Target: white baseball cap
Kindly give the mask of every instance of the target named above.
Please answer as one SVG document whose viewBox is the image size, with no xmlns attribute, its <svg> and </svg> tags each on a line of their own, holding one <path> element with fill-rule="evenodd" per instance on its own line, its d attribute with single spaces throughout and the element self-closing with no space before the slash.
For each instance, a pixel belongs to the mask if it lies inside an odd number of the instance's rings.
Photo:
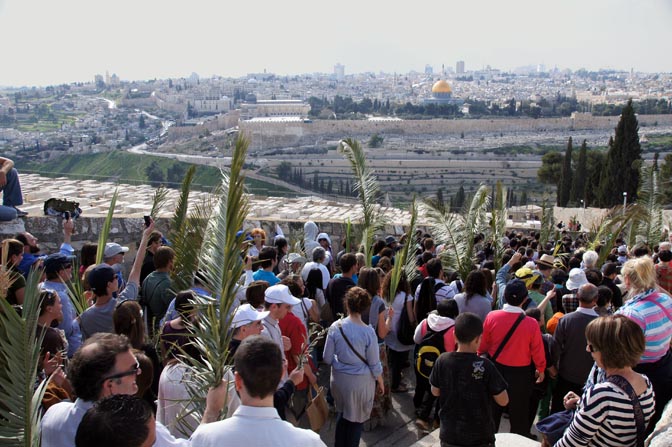
<svg viewBox="0 0 672 447">
<path fill-rule="evenodd" d="M 281 284 L 277 284 L 266 289 L 265 294 L 265 302 L 270 303 L 282 304 L 280 303 L 288 304 L 293 306 L 299 304 L 301 301 L 293 296 L 290 292 L 288 286 Z"/>
<path fill-rule="evenodd" d="M 271 313 L 268 311 L 259 312 L 253 307 L 249 304 L 243 304 L 237 308 L 233 317 L 231 324 L 233 328 L 237 328 L 263 319 Z"/>
</svg>

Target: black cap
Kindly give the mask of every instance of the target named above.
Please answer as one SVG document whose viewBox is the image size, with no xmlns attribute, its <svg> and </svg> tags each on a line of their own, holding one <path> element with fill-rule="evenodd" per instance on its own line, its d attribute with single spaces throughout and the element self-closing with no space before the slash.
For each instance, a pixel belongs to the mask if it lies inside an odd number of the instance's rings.
<svg viewBox="0 0 672 447">
<path fill-rule="evenodd" d="M 116 279 L 116 274 L 113 268 L 106 264 L 100 264 L 93 268 L 87 275 L 87 282 L 96 295 L 101 296 L 106 294 L 108 283 Z"/>
<path fill-rule="evenodd" d="M 43 262 L 45 273 L 49 274 L 51 273 L 55 273 L 71 265 L 72 263 L 72 257 L 67 256 L 61 253 L 54 253 L 46 257 Z"/>
</svg>

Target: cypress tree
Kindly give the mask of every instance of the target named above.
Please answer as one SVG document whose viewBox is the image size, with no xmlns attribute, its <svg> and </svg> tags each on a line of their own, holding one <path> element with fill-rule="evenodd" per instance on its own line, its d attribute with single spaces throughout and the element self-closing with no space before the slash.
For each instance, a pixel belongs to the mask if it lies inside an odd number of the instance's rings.
<svg viewBox="0 0 672 447">
<path fill-rule="evenodd" d="M 559 207 L 566 207 L 570 199 L 572 183 L 572 171 L 571 167 L 572 155 L 572 137 L 569 137 L 567 146 L 563 161 L 563 163 L 560 184 L 557 195 L 557 203 Z"/>
<path fill-rule="evenodd" d="M 586 200 L 586 185 L 587 163 L 587 141 L 584 139 L 580 149 L 578 162 L 576 170 L 573 176 L 573 181 L 571 193 L 571 201 L 577 204 L 579 204 L 581 200 Z M 587 205 L 587 202 L 583 203 Z"/>
<path fill-rule="evenodd" d="M 639 142 L 638 129 L 638 123 L 631 100 L 623 107 L 619 122 L 615 130 L 615 135 L 609 149 L 605 165 L 601 177 L 599 192 L 600 206 L 605 207 L 617 206 L 622 202 L 623 192 L 627 192 L 629 202 L 636 201 L 639 182 L 642 150 Z"/>
</svg>

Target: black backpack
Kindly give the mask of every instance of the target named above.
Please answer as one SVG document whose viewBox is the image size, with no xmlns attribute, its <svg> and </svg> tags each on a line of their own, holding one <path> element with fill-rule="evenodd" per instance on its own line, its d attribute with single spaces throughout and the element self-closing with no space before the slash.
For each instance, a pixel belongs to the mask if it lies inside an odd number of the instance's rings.
<svg viewBox="0 0 672 447">
<path fill-rule="evenodd" d="M 400 315 L 397 328 L 396 335 L 399 342 L 405 345 L 414 345 L 414 340 L 415 326 L 410 320 L 407 310 L 407 304 L 409 296 L 410 295 L 406 294 Z"/>
<path fill-rule="evenodd" d="M 427 331 L 421 342 L 418 345 L 418 355 L 416 363 L 416 368 L 419 374 L 425 378 L 429 378 L 434 364 L 438 358 L 445 350 L 445 343 L 444 339 L 446 332 L 454 328 L 454 325 L 441 331 L 432 331 L 427 322 Z"/>
</svg>

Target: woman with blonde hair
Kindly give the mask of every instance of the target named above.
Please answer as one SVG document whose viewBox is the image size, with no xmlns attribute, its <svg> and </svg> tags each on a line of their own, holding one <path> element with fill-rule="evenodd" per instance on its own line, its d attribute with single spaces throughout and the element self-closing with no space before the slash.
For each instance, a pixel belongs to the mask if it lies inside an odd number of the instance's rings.
<svg viewBox="0 0 672 447">
<path fill-rule="evenodd" d="M 589 323 L 585 331 L 587 343 L 586 349 L 591 355 L 596 363 L 606 374 L 606 381 L 587 387 L 581 398 L 573 392 L 568 393 L 564 399 L 565 408 L 569 410 L 578 408 L 562 438 L 554 445 L 558 447 L 581 446 L 627 446 L 644 445 L 646 425 L 652 418 L 654 411 L 654 393 L 651 383 L 647 377 L 632 370 L 645 352 L 645 340 L 643 332 L 634 321 L 622 315 L 615 315 L 595 319 Z"/>
<path fill-rule="evenodd" d="M 628 292 L 629 299 L 618 309 L 617 313 L 626 316 L 635 322 L 644 331 L 645 343 L 645 348 L 637 365 L 634 369 L 639 373 L 646 374 L 652 383 L 656 397 L 655 412 L 649 427 L 649 433 L 660 418 L 665 405 L 672 399 L 672 354 L 670 350 L 670 343 L 672 339 L 672 298 L 662 289 L 658 287 L 656 274 L 653 262 L 650 257 L 644 256 L 629 260 L 623 265 L 622 270 L 623 281 Z"/>
</svg>

